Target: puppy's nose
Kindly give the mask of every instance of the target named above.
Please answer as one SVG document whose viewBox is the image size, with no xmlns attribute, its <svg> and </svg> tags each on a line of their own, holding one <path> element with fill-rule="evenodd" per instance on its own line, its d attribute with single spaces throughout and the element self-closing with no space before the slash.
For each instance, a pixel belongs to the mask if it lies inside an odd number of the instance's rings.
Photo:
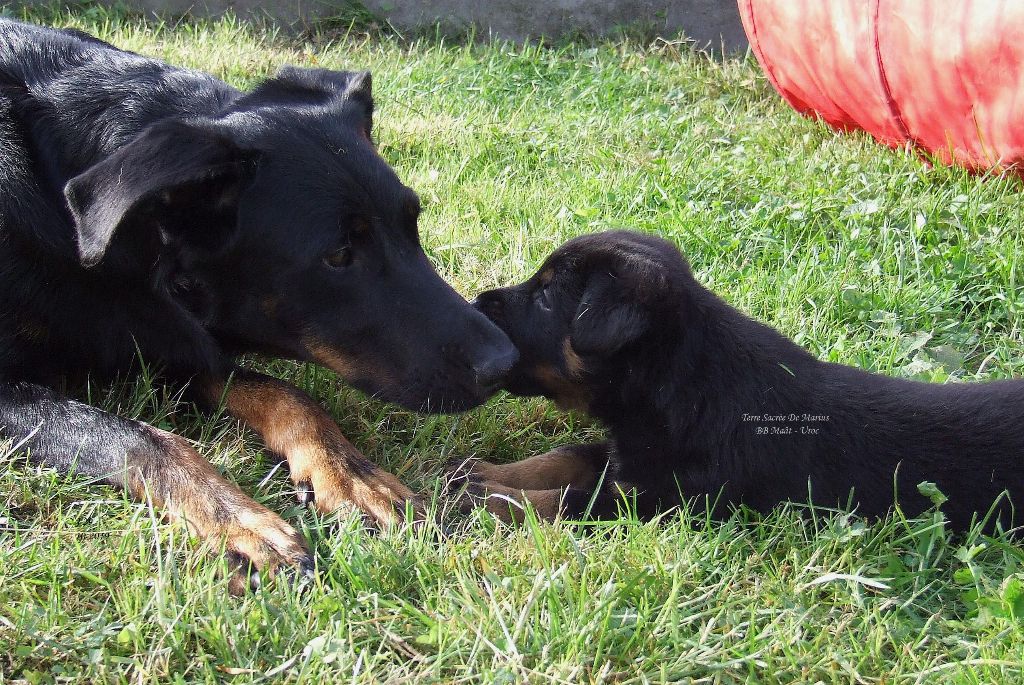
<svg viewBox="0 0 1024 685">
<path fill-rule="evenodd" d="M 488 389 L 497 389 L 508 374 L 519 360 L 519 352 L 510 343 L 509 345 L 473 365 L 477 383 L 480 387 Z"/>
<path fill-rule="evenodd" d="M 502 313 L 504 299 L 501 294 L 501 290 L 490 290 L 479 294 L 470 304 L 476 309 L 484 314 L 489 318 L 493 320 Z"/>
</svg>

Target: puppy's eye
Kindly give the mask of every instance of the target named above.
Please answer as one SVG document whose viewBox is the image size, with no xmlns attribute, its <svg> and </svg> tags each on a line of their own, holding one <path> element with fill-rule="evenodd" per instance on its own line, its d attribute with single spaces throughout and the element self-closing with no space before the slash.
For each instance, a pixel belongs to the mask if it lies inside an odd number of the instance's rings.
<svg viewBox="0 0 1024 685">
<path fill-rule="evenodd" d="M 324 264 L 329 267 L 336 269 L 342 269 L 348 267 L 352 262 L 352 250 L 350 246 L 345 246 L 326 255 L 323 259 Z"/>
<path fill-rule="evenodd" d="M 550 282 L 541 287 L 540 289 L 535 292 L 535 299 L 538 306 L 545 311 L 549 311 L 551 308 L 551 293 L 550 295 L 551 286 Z"/>
</svg>

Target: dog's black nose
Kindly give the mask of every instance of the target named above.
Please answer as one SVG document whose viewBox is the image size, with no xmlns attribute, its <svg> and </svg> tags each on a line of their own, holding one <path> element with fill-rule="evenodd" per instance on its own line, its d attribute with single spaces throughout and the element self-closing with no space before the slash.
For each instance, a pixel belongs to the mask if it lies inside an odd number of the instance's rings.
<svg viewBox="0 0 1024 685">
<path fill-rule="evenodd" d="M 488 389 L 497 389 L 503 380 L 513 368 L 519 359 L 519 352 L 510 344 L 485 359 L 473 364 L 473 369 L 476 375 L 476 382 L 480 387 Z"/>
</svg>

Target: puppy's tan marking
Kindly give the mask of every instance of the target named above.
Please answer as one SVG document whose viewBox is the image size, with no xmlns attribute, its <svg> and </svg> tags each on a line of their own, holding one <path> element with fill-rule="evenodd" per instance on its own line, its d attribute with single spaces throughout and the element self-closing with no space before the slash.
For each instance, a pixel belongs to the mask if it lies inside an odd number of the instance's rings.
<svg viewBox="0 0 1024 685">
<path fill-rule="evenodd" d="M 495 464 L 484 461 L 473 462 L 465 467 L 470 470 L 469 476 L 515 489 L 532 490 L 556 489 L 571 486 L 582 489 L 592 487 L 597 481 L 599 474 L 594 468 L 593 461 L 582 457 L 570 447 L 564 447 L 511 464 Z"/>
<path fill-rule="evenodd" d="M 532 370 L 532 374 L 558 406 L 565 410 L 575 410 L 586 412 L 589 406 L 590 400 L 589 394 L 583 384 L 568 378 L 556 367 L 549 365 L 542 365 Z"/>
<path fill-rule="evenodd" d="M 563 490 L 559 489 L 527 490 L 508 487 L 494 482 L 483 482 L 472 487 L 469 496 L 476 502 L 483 505 L 491 514 L 508 523 L 521 523 L 525 518 L 525 506 L 528 501 L 540 518 L 547 521 L 554 521 L 561 512 Z"/>
<path fill-rule="evenodd" d="M 566 336 L 563 341 L 562 349 L 566 367 L 570 378 L 575 379 L 582 375 L 584 369 L 584 365 L 583 361 L 572 346 L 570 337 Z"/>
<path fill-rule="evenodd" d="M 223 384 L 212 383 L 207 389 L 208 395 L 214 398 L 224 397 L 228 411 L 260 433 L 269 449 L 284 456 L 288 463 L 292 481 L 300 486 L 300 498 L 304 497 L 304 489 L 311 487 L 313 500 L 318 510 L 327 514 L 352 503 L 381 525 L 393 524 L 404 510 L 406 502 L 416 502 L 413 493 L 396 478 L 369 461 L 344 436 L 329 415 L 309 397 L 289 384 L 267 376 L 246 372 L 236 375 L 225 391 Z"/>
</svg>

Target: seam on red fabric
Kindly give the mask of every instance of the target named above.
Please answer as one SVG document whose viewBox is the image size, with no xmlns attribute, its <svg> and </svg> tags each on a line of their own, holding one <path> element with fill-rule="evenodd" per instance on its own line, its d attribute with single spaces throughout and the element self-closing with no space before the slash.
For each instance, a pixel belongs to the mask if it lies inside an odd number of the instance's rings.
<svg viewBox="0 0 1024 685">
<path fill-rule="evenodd" d="M 876 61 L 878 66 L 884 99 L 904 141 L 912 144 L 915 148 L 919 148 L 918 142 L 912 138 L 891 91 L 881 54 L 879 34 L 881 0 L 875 0 L 875 6 L 873 14 L 873 38 Z"/>
<path fill-rule="evenodd" d="M 792 106 L 782 88 L 780 83 L 773 70 L 762 48 L 758 34 L 756 17 L 754 10 L 753 0 L 746 0 L 747 12 L 750 19 L 752 46 L 755 51 L 755 56 L 760 55 L 759 61 L 773 87 L 786 103 Z"/>
</svg>

